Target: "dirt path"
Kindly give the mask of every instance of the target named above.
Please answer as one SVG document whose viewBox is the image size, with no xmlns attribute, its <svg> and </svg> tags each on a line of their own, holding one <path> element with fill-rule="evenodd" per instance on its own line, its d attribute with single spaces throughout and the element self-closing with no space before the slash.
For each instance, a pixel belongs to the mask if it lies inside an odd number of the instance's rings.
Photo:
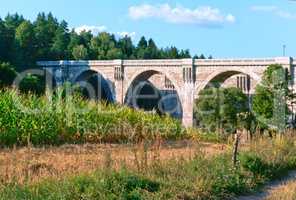
<svg viewBox="0 0 296 200">
<path fill-rule="evenodd" d="M 263 200 L 268 197 L 268 195 L 272 192 L 276 190 L 285 184 L 290 181 L 296 180 L 296 169 L 295 171 L 291 171 L 287 176 L 280 180 L 273 181 L 268 184 L 259 192 L 255 194 L 248 196 L 241 196 L 236 199 L 237 200 Z"/>
</svg>

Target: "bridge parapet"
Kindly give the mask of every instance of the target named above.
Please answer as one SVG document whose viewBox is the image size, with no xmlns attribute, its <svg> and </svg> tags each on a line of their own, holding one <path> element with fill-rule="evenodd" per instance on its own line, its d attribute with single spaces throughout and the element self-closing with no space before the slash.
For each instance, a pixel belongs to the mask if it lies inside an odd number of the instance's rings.
<svg viewBox="0 0 296 200">
<path fill-rule="evenodd" d="M 88 66 L 91 61 L 39 61 L 38 60 L 37 65 L 44 67 L 52 67 L 69 66 Z"/>
<path fill-rule="evenodd" d="M 224 66 L 228 67 L 229 66 L 267 66 L 272 64 L 276 64 L 289 65 L 291 64 L 291 60 L 293 60 L 289 57 L 277 57 L 273 58 L 257 58 L 255 59 L 251 58 L 231 59 L 195 59 L 195 61 L 194 62 L 196 66 Z"/>
<path fill-rule="evenodd" d="M 178 66 L 182 67 L 183 61 L 182 59 L 156 59 L 152 60 L 123 60 L 123 65 L 125 66 L 129 66 L 133 67 L 140 66 L 159 66 L 159 67 L 164 66 L 162 67 L 171 66 Z"/>
<path fill-rule="evenodd" d="M 59 66 L 86 66 L 84 65 L 93 66 L 116 66 L 120 65 L 132 67 L 135 66 L 140 66 L 138 67 L 145 66 L 178 66 L 182 67 L 185 64 L 192 62 L 192 59 L 162 59 L 142 60 L 122 60 L 118 59 L 116 60 L 99 60 L 79 61 L 41 61 L 37 62 L 37 65 L 42 66 L 48 67 Z"/>
<path fill-rule="evenodd" d="M 141 67 L 142 66 L 168 66 L 166 67 L 173 66 L 179 66 L 181 67 L 185 65 L 192 65 L 193 62 L 195 66 L 255 66 L 267 66 L 273 64 L 292 65 L 296 65 L 295 59 L 288 57 L 276 57 L 274 58 L 258 58 L 254 59 L 252 58 L 230 59 L 171 59 L 164 59 L 142 60 L 105 60 L 83 61 L 43 61 L 37 62 L 37 65 L 42 66 L 48 67 L 59 66 L 86 66 L 84 65 L 93 66 L 116 66 L 120 65 L 132 67 L 137 66 Z"/>
</svg>

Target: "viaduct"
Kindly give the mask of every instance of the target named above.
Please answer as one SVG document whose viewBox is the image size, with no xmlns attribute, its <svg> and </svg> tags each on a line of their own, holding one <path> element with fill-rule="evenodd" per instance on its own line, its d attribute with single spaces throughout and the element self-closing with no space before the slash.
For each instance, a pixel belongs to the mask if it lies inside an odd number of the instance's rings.
<svg viewBox="0 0 296 200">
<path fill-rule="evenodd" d="M 220 86 L 233 86 L 238 87 L 247 93 L 253 94 L 256 85 L 260 83 L 263 72 L 270 64 L 280 64 L 292 74 L 291 87 L 296 88 L 294 83 L 296 60 L 290 57 L 273 57 L 275 58 L 237 59 L 177 59 L 155 60 L 136 60 L 84 61 L 40 61 L 37 64 L 53 75 L 56 84 L 60 85 L 67 81 L 73 83 L 80 83 L 95 75 L 101 78 L 100 85 L 103 89 L 105 97 L 109 100 L 121 104 L 129 105 L 136 108 L 141 107 L 136 104 L 140 102 L 133 99 L 137 98 L 149 105 L 154 103 L 157 98 L 165 99 L 162 103 L 162 108 L 166 111 L 170 111 L 170 114 L 180 119 L 185 126 L 192 126 L 193 122 L 194 101 L 198 98 L 199 92 L 213 83 L 220 83 Z M 152 93 L 142 91 L 148 84 Z"/>
</svg>

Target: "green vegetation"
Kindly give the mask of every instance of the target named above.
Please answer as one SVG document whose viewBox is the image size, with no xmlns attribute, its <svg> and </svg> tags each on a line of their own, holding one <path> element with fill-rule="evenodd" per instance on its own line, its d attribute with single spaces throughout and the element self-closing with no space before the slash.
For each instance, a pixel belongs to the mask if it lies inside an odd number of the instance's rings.
<svg viewBox="0 0 296 200">
<path fill-rule="evenodd" d="M 249 149 L 241 153 L 240 158 L 240 163 L 237 168 L 233 168 L 231 163 L 230 154 L 228 153 L 207 158 L 200 151 L 192 160 L 177 159 L 179 160 L 161 161 L 157 159 L 150 165 L 147 165 L 140 169 L 130 169 L 124 168 L 120 170 L 114 170 L 109 166 L 105 166 L 107 170 L 100 170 L 90 174 L 80 175 L 58 179 L 45 180 L 35 184 L 26 184 L 22 185 L 14 184 L 2 185 L 0 193 L 0 199 L 69 199 L 73 200 L 78 199 L 168 199 L 230 199 L 235 196 L 256 190 L 265 182 L 285 173 L 290 169 L 296 167 L 296 148 L 292 138 L 282 138 L 284 137 L 271 140 L 258 140 L 253 142 Z"/>
<path fill-rule="evenodd" d="M 8 184 L 0 182 L 0 199 L 124 199 L 128 200 L 143 199 L 229 199 L 236 195 L 253 191 L 267 181 L 283 175 L 289 170 L 296 168 L 296 153 L 295 138 L 281 135 L 268 139 L 260 134 L 261 139 L 254 139 L 238 154 L 239 135 L 246 130 L 252 134 L 256 130 L 272 132 L 284 132 L 288 116 L 287 101 L 293 96 L 288 88 L 288 75 L 281 65 L 272 65 L 264 72 L 262 84 L 257 86 L 254 96 L 252 110 L 250 110 L 248 97 L 240 90 L 235 88 L 208 88 L 202 91 L 196 105 L 196 117 L 202 130 L 214 134 L 199 134 L 197 129 L 185 130 L 179 121 L 166 116 L 151 114 L 117 105 L 83 99 L 74 88 L 66 86 L 45 94 L 45 78 L 27 74 L 19 85 L 19 91 L 9 89 L 17 72 L 36 67 L 36 60 L 125 59 L 180 58 L 191 58 L 189 50 L 179 50 L 175 47 L 159 49 L 153 40 L 142 37 L 137 45 L 133 44 L 131 38 L 127 37 L 116 39 L 115 35 L 103 32 L 95 36 L 88 32 L 77 34 L 74 30 L 69 31 L 66 21 L 60 22 L 50 14 L 41 13 L 33 23 L 18 15 L 8 15 L 4 20 L 0 20 L 0 147 L 56 145 L 68 143 L 130 142 L 139 143 L 152 140 L 181 139 L 187 137 L 204 141 L 219 142 L 229 139 L 229 134 L 235 134 L 233 152 L 226 152 L 222 155 L 207 157 L 201 152 L 191 159 L 178 159 L 163 161 L 156 158 L 153 163 L 141 162 L 141 168 L 136 169 L 125 166 L 118 170 L 105 165 L 105 170 L 99 170 L 90 174 L 47 180 L 35 183 L 18 184 L 14 182 Z M 202 55 L 194 58 L 206 58 Z M 147 153 L 143 147 L 143 155 Z"/>
<path fill-rule="evenodd" d="M 159 48 L 152 39 L 147 39 L 143 36 L 137 45 L 133 44 L 132 39 L 127 36 L 118 39 L 113 33 L 102 32 L 97 35 L 84 31 L 78 34 L 73 30 L 69 30 L 67 22 L 57 20 L 50 12 L 49 14 L 39 13 L 35 21 L 30 21 L 23 18 L 23 16 L 17 14 L 11 15 L 7 15 L 3 21 L 0 17 L 0 62 L 8 62 L 15 66 L 16 71 L 23 71 L 26 69 L 31 69 L 36 67 L 36 61 L 45 60 L 74 60 L 87 59 L 91 60 L 104 59 L 137 59 L 170 58 L 191 58 L 189 50 L 180 50 L 175 47 Z M 196 58 L 205 58 L 205 55 L 196 56 Z"/>
<path fill-rule="evenodd" d="M 256 89 L 251 102 L 251 106 L 249 109 L 249 101 L 247 95 L 238 89 L 234 88 L 207 88 L 200 92 L 198 101 L 196 103 L 195 116 L 198 121 L 199 128 L 211 132 L 215 132 L 221 134 L 225 134 L 234 133 L 241 129 L 247 130 L 252 136 L 255 132 L 262 134 L 265 130 L 272 137 L 272 133 L 283 132 L 287 127 L 288 117 L 290 114 L 288 107 L 288 102 L 294 104 L 292 91 L 289 88 L 289 73 L 280 65 L 270 65 L 265 71 L 262 78 L 262 82 L 256 86 Z"/>
<path fill-rule="evenodd" d="M 31 94 L 23 95 L 19 94 L 15 91 L 7 90 L 0 91 L 0 143 L 2 146 L 23 145 L 30 143 L 35 145 L 88 142 L 134 142 L 144 139 L 152 139 L 157 137 L 168 138 L 180 138 L 183 134 L 183 129 L 179 121 L 166 117 L 146 113 L 143 111 L 138 111 L 125 107 L 91 101 L 87 101 L 76 95 L 70 95 L 64 96 L 64 90 L 58 89 L 55 94 L 49 98 L 45 96 L 39 97 Z"/>
<path fill-rule="evenodd" d="M 227 133 L 235 133 L 236 131 L 243 123 L 241 122 L 245 120 L 243 114 L 248 112 L 248 99 L 246 95 L 242 93 L 242 91 L 236 88 L 209 88 L 201 91 L 200 96 L 196 104 L 196 118 L 199 119 L 199 123 L 200 127 L 209 131 L 213 131 Z"/>
<path fill-rule="evenodd" d="M 257 86 L 253 100 L 253 112 L 256 116 L 257 120 L 258 128 L 262 130 L 276 131 L 283 132 L 286 127 L 286 124 L 289 113 L 287 102 L 287 100 L 291 100 L 291 93 L 293 93 L 289 90 L 288 79 L 288 73 L 282 66 L 278 65 L 270 65 L 265 71 L 263 75 L 261 84 Z"/>
<path fill-rule="evenodd" d="M 12 66 L 8 63 L 0 63 L 0 88 L 2 88 L 11 86 L 16 76 L 16 72 L 13 67 L 14 66 Z"/>
</svg>

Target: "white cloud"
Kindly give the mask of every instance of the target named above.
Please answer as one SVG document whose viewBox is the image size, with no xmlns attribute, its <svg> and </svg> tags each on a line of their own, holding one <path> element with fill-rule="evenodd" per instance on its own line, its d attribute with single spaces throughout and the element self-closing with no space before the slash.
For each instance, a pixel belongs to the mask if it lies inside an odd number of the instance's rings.
<svg viewBox="0 0 296 200">
<path fill-rule="evenodd" d="M 204 6 L 193 9 L 185 8 L 180 6 L 172 7 L 168 4 L 156 5 L 145 4 L 135 6 L 131 6 L 129 9 L 129 15 L 131 19 L 138 20 L 148 18 L 155 18 L 163 20 L 170 23 L 183 24 L 211 25 L 227 23 L 231 23 L 235 22 L 235 17 L 231 14 L 224 14 L 217 8 L 213 8 L 209 6 Z"/>
<path fill-rule="evenodd" d="M 106 26 L 96 26 L 82 25 L 82 26 L 74 28 L 75 32 L 79 34 L 84 31 L 91 31 L 92 34 L 96 36 L 97 35 L 101 32 L 105 32 L 104 31 L 108 32 L 108 30 Z M 110 31 L 111 34 L 115 34 L 117 36 L 121 38 L 127 36 L 132 38 L 133 39 L 135 38 L 136 34 L 136 32 L 130 32 L 126 31 L 118 32 L 114 32 Z"/>
<path fill-rule="evenodd" d="M 75 32 L 77 32 L 79 34 L 84 31 L 92 31 L 90 32 L 94 35 L 96 35 L 100 32 L 106 31 L 107 29 L 107 27 L 105 26 L 94 26 L 82 25 L 82 26 L 75 28 Z"/>
<path fill-rule="evenodd" d="M 296 20 L 296 14 L 283 10 L 282 10 L 276 6 L 268 5 L 262 5 L 260 6 L 252 6 L 251 9 L 253 11 L 264 12 L 268 12 L 273 14 L 279 17 L 292 20 Z"/>
<path fill-rule="evenodd" d="M 118 37 L 123 37 L 127 36 L 133 39 L 135 38 L 136 34 L 135 32 L 131 32 L 124 31 L 120 32 L 117 32 L 116 35 L 120 36 Z"/>
</svg>

